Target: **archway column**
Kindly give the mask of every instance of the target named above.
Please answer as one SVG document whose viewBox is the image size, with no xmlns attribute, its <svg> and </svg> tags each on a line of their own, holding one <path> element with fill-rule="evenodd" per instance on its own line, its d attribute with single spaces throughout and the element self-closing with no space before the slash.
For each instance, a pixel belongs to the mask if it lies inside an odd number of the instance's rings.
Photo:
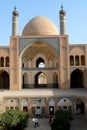
<svg viewBox="0 0 87 130">
<path fill-rule="evenodd" d="M 57 98 L 59 98 L 55 96 L 54 98 L 55 106 L 54 105 L 55 110 L 54 113 L 56 111 L 58 107 L 58 103 Z"/>
<path fill-rule="evenodd" d="M 23 110 L 22 105 L 22 99 L 23 98 L 19 97 L 19 110 L 23 111 L 21 110 Z"/>
<path fill-rule="evenodd" d="M 75 115 L 76 111 L 76 102 L 74 101 L 73 104 L 72 111 Z"/>
<path fill-rule="evenodd" d="M 87 119 L 87 100 L 85 103 L 85 116 Z"/>
<path fill-rule="evenodd" d="M 49 111 L 49 97 L 46 97 L 46 115 L 48 115 Z"/>
<path fill-rule="evenodd" d="M 28 97 L 28 111 L 30 114 L 30 97 Z"/>
</svg>

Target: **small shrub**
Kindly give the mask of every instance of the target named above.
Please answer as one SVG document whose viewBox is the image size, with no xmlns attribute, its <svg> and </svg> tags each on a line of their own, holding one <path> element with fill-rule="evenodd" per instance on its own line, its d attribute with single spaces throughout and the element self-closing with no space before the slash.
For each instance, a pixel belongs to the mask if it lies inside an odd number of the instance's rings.
<svg viewBox="0 0 87 130">
<path fill-rule="evenodd" d="M 20 130 L 24 129 L 27 125 L 28 121 L 28 113 L 24 112 L 25 111 L 15 110 L 9 110 L 5 112 L 6 113 L 1 114 L 0 119 L 0 126 L 3 126 L 5 128 L 3 129 L 10 130 L 18 130 L 16 129 Z"/>
</svg>

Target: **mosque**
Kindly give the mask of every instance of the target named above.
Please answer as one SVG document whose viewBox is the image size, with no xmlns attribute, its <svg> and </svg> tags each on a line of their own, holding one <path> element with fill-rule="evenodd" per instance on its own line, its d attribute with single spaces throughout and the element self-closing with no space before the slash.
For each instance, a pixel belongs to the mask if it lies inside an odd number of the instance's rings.
<svg viewBox="0 0 87 130">
<path fill-rule="evenodd" d="M 10 46 L 0 46 L 0 113 L 1 113 L 9 109 L 18 109 L 28 111 L 31 116 L 38 114 L 41 116 L 46 116 L 49 114 L 54 114 L 56 109 L 70 110 L 74 115 L 79 113 L 83 114 L 87 117 L 87 44 L 69 44 L 69 35 L 66 34 L 66 12 L 61 5 L 61 8 L 59 12 L 59 17 L 60 29 L 59 31 L 53 22 L 44 16 L 37 16 L 31 19 L 25 26 L 20 37 L 18 34 L 18 24 L 19 14 L 15 7 L 12 13 L 12 36 L 10 36 Z"/>
</svg>

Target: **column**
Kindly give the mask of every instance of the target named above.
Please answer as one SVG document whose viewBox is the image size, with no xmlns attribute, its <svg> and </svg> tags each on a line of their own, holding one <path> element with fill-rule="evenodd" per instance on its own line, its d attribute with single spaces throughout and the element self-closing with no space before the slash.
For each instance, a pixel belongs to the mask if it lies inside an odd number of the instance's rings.
<svg viewBox="0 0 87 130">
<path fill-rule="evenodd" d="M 50 114 L 49 113 L 49 99 L 50 98 L 46 97 L 46 115 Z"/>
<path fill-rule="evenodd" d="M 58 97 L 54 97 L 55 105 L 54 107 L 55 109 L 54 113 L 56 111 L 58 107 L 57 98 Z"/>
<path fill-rule="evenodd" d="M 23 111 L 21 110 L 23 110 L 22 105 L 22 99 L 23 98 L 19 97 L 19 110 Z"/>
<path fill-rule="evenodd" d="M 28 111 L 30 115 L 30 97 L 28 97 Z"/>
</svg>

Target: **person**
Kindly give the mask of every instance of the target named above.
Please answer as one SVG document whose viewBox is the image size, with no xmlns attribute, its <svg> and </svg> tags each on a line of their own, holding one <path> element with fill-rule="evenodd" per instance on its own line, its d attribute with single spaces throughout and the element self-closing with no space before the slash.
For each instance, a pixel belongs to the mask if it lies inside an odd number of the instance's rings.
<svg viewBox="0 0 87 130">
<path fill-rule="evenodd" d="M 51 122 L 50 127 L 51 125 L 51 130 L 53 130 L 54 126 L 54 122 Z"/>
<path fill-rule="evenodd" d="M 53 123 L 52 122 L 52 117 L 53 116 L 49 115 L 49 124 Z"/>
<path fill-rule="evenodd" d="M 36 116 L 35 120 L 35 124 L 34 127 L 37 127 L 35 126 L 39 127 L 38 118 Z"/>
</svg>

